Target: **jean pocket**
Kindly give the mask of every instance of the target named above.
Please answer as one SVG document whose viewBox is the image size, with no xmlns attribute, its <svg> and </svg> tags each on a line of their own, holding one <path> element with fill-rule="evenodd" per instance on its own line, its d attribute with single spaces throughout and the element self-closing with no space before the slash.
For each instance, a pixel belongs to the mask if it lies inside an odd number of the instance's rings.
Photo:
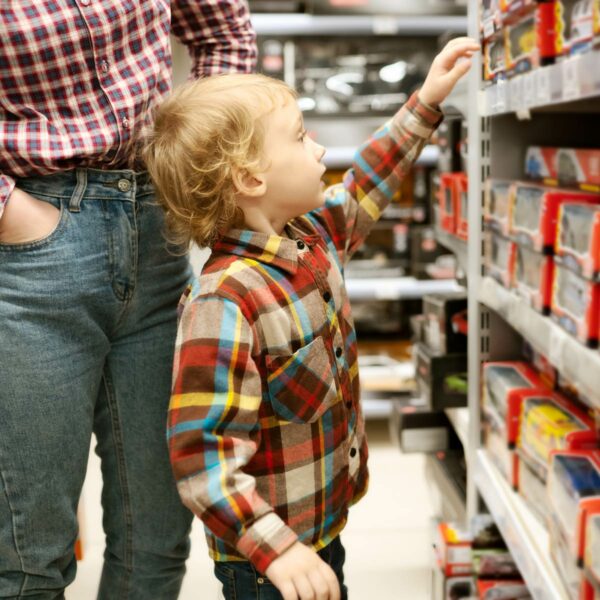
<svg viewBox="0 0 600 600">
<path fill-rule="evenodd" d="M 53 230 L 43 237 L 29 241 L 16 243 L 5 243 L 0 241 L 0 252 L 29 252 L 44 248 L 59 238 L 67 227 L 69 216 L 69 212 L 62 201 L 54 199 L 50 200 L 39 196 L 33 196 L 38 200 L 50 203 L 59 209 L 59 216 L 58 221 Z"/>
<path fill-rule="evenodd" d="M 318 337 L 290 356 L 266 356 L 268 392 L 275 412 L 284 420 L 299 423 L 311 423 L 317 421 L 335 402 L 338 396 L 336 382 L 331 365 L 329 355 L 323 337 Z"/>
<path fill-rule="evenodd" d="M 220 562 L 214 562 L 214 572 L 216 577 L 222 585 L 222 590 L 225 600 L 236 600 L 235 571 L 230 567 Z"/>
</svg>

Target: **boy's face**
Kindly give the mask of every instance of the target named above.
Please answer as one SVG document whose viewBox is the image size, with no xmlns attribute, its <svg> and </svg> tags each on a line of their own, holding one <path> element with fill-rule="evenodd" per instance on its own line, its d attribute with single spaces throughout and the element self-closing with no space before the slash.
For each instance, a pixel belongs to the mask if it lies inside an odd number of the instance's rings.
<svg viewBox="0 0 600 600">
<path fill-rule="evenodd" d="M 264 210 L 278 221 L 285 223 L 291 219 L 317 208 L 323 204 L 325 186 L 321 179 L 326 169 L 321 162 L 326 150 L 306 135 L 301 113 L 294 101 L 290 99 L 285 105 L 276 108 L 264 117 L 265 131 L 264 157 L 267 165 L 264 175 L 266 184 L 266 191 L 263 204 Z"/>
</svg>

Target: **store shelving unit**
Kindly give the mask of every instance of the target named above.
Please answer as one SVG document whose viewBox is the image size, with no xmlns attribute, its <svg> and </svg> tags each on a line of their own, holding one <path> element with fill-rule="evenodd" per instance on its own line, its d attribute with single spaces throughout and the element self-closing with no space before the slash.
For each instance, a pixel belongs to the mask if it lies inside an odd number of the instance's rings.
<svg viewBox="0 0 600 600">
<path fill-rule="evenodd" d="M 469 391 L 467 459 L 468 463 L 467 512 L 469 518 L 478 512 L 482 498 L 502 532 L 535 600 L 563 600 L 569 597 L 550 556 L 547 531 L 500 474 L 481 445 L 480 400 L 482 361 L 518 357 L 521 338 L 542 354 L 569 380 L 575 383 L 597 410 L 600 406 L 600 352 L 585 347 L 562 330 L 549 318 L 537 313 L 521 298 L 484 275 L 482 267 L 482 232 L 483 183 L 489 176 L 514 180 L 522 178 L 526 146 L 531 144 L 574 147 L 590 147 L 600 131 L 600 52 L 596 51 L 527 73 L 482 89 L 480 56 L 476 57 L 469 78 L 469 108 L 467 112 L 469 135 L 468 173 L 469 177 L 469 236 L 466 261 L 469 302 Z M 469 36 L 479 38 L 478 0 L 469 0 Z"/>
<path fill-rule="evenodd" d="M 468 247 L 467 242 L 460 239 L 444 230 L 436 224 L 435 227 L 435 234 L 437 241 L 445 247 L 453 252 L 456 257 L 458 264 L 464 273 L 466 273 L 468 268 Z"/>
<path fill-rule="evenodd" d="M 350 300 L 398 300 L 422 298 L 425 294 L 438 293 L 448 293 L 462 289 L 454 279 L 422 280 L 409 276 L 408 277 L 378 278 L 369 277 L 365 278 L 346 277 L 346 287 Z"/>
</svg>

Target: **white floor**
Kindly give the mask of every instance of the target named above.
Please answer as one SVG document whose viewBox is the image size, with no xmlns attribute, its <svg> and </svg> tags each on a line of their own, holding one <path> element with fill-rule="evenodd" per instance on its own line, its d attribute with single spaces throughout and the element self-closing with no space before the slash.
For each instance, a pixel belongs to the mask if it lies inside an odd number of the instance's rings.
<svg viewBox="0 0 600 600">
<path fill-rule="evenodd" d="M 368 422 L 370 453 L 371 486 L 368 495 L 351 510 L 349 523 L 342 536 L 347 552 L 346 574 L 351 600 L 430 600 L 431 545 L 430 522 L 433 512 L 424 477 L 424 458 L 420 455 L 402 455 L 389 441 L 386 421 Z M 99 462 L 95 454 L 91 453 L 88 475 L 84 489 L 85 521 L 84 560 L 80 562 L 76 580 L 66 591 L 66 600 L 94 600 L 100 574 L 103 540 L 99 499 L 101 483 Z M 194 525 L 192 536 L 192 552 L 180 600 L 219 600 L 221 596 L 207 553 L 201 525 L 197 521 Z"/>
</svg>

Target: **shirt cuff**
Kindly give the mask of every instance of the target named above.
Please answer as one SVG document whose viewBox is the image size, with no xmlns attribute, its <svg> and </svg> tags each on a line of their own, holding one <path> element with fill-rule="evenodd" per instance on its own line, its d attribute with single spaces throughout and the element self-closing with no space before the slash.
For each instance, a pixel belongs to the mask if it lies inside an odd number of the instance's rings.
<svg viewBox="0 0 600 600">
<path fill-rule="evenodd" d="M 298 538 L 294 531 L 286 525 L 280 517 L 273 512 L 271 512 L 258 519 L 246 531 L 237 544 L 238 549 L 261 573 L 265 573 L 270 564 L 296 542 Z"/>
<path fill-rule="evenodd" d="M 442 121 L 444 116 L 442 111 L 420 100 L 418 95 L 418 91 L 415 91 L 406 103 L 395 116 L 392 120 L 398 125 L 409 126 L 413 133 L 425 139 L 429 138 L 433 131 L 439 126 Z M 408 110 L 413 119 L 405 119 L 403 108 Z"/>
<path fill-rule="evenodd" d="M 0 217 L 1 217 L 5 207 L 14 189 L 15 185 L 15 180 L 7 175 L 0 174 Z"/>
</svg>

